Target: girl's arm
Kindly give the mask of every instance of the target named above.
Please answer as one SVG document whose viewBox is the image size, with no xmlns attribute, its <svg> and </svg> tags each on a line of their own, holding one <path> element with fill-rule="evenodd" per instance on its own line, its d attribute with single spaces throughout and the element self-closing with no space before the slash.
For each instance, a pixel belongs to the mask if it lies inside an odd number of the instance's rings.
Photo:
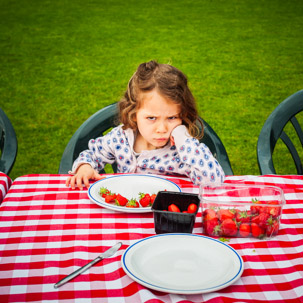
<svg viewBox="0 0 303 303">
<path fill-rule="evenodd" d="M 225 178 L 225 174 L 220 164 L 214 157 L 207 146 L 203 143 L 201 143 L 196 139 L 190 136 L 187 129 L 184 125 L 180 125 L 172 131 L 172 139 L 175 144 L 180 159 L 179 172 L 186 175 L 191 179 L 194 184 L 205 184 L 218 185 L 224 182 Z"/>
<path fill-rule="evenodd" d="M 112 164 L 115 160 L 112 141 L 114 143 L 115 132 L 114 130 L 102 137 L 95 139 L 90 140 L 88 144 L 89 149 L 81 152 L 79 156 L 75 161 L 70 173 L 74 175 L 70 177 L 66 180 L 66 186 L 70 185 L 73 190 L 78 186 L 81 191 L 83 188 L 83 182 L 86 187 L 89 187 L 89 179 L 98 180 L 103 178 L 97 172 L 104 168 L 105 164 L 108 163 Z"/>
<path fill-rule="evenodd" d="M 115 153 L 112 146 L 113 138 L 115 134 L 113 129 L 112 131 L 102 137 L 95 139 L 91 139 L 88 144 L 88 149 L 81 152 L 78 158 L 74 161 L 71 173 L 76 173 L 80 165 L 85 164 L 89 164 L 94 170 L 98 171 L 102 170 L 107 163 L 111 164 L 115 162 Z"/>
</svg>

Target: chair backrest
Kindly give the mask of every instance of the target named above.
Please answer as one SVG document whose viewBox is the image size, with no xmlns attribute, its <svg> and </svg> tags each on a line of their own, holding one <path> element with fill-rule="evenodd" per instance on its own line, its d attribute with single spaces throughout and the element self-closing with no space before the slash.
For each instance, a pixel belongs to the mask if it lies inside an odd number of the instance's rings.
<svg viewBox="0 0 303 303">
<path fill-rule="evenodd" d="M 69 142 L 62 156 L 59 171 L 60 174 L 66 174 L 72 167 L 73 162 L 78 156 L 80 152 L 88 148 L 88 140 L 101 136 L 110 129 L 116 125 L 118 112 L 117 103 L 114 103 L 98 111 L 84 122 L 75 133 Z M 221 140 L 210 126 L 204 121 L 204 136 L 201 142 L 205 143 L 210 149 L 221 165 L 226 175 L 233 175 L 233 173 L 227 153 Z M 116 165 L 113 165 L 113 171 L 116 172 Z"/>
<path fill-rule="evenodd" d="M 274 167 L 272 156 L 277 142 L 279 138 L 282 140 L 287 147 L 294 161 L 297 170 L 297 174 L 302 175 L 303 173 L 302 162 L 295 146 L 289 136 L 284 132 L 284 128 L 289 121 L 294 128 L 303 148 L 303 134 L 302 129 L 296 117 L 297 114 L 303 110 L 303 90 L 300 90 L 286 99 L 277 106 L 270 115 L 265 122 L 258 137 L 257 150 L 257 158 L 260 172 L 262 175 L 267 174 L 276 174 L 276 171 Z"/>
<path fill-rule="evenodd" d="M 216 133 L 206 121 L 199 118 L 203 121 L 204 129 L 204 135 L 202 139 L 200 141 L 207 145 L 210 150 L 215 158 L 216 158 L 222 167 L 226 175 L 233 175 L 233 172 L 229 158 L 223 143 L 219 137 Z"/>
<path fill-rule="evenodd" d="M 58 172 L 61 174 L 65 174 L 69 172 L 72 168 L 73 162 L 79 155 L 81 151 L 88 149 L 88 143 L 90 139 L 96 138 L 102 136 L 106 132 L 116 125 L 116 121 L 118 113 L 117 102 L 101 109 L 90 117 L 79 127 L 70 140 L 67 145 L 62 156 Z M 116 172 L 116 168 L 114 164 L 112 165 L 114 172 Z M 104 171 L 101 172 L 104 173 Z"/>
<path fill-rule="evenodd" d="M 0 148 L 1 152 L 0 163 L 0 171 L 8 175 L 10 172 L 15 162 L 17 154 L 17 149 L 18 147 L 16 134 L 14 129 L 9 119 L 6 115 L 4 111 L 0 108 Z"/>
</svg>

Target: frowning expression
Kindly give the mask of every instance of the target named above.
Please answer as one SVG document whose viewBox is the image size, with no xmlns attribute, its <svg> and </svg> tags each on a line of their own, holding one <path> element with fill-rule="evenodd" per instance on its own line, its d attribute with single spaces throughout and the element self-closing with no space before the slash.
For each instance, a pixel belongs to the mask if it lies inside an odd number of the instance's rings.
<svg viewBox="0 0 303 303">
<path fill-rule="evenodd" d="M 169 142 L 172 130 L 177 126 L 182 124 L 182 120 L 180 117 L 181 108 L 171 100 L 164 97 L 155 90 L 141 94 L 141 105 L 136 114 L 136 119 L 138 130 L 138 135 L 135 144 L 135 149 L 138 153 L 143 150 L 149 150 L 163 147 Z"/>
</svg>

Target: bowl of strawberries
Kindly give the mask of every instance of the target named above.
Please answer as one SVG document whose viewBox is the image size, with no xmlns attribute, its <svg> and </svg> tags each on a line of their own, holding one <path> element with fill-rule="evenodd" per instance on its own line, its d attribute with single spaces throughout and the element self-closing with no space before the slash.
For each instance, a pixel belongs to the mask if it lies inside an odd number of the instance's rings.
<svg viewBox="0 0 303 303">
<path fill-rule="evenodd" d="M 154 216 L 155 231 L 157 234 L 166 233 L 192 233 L 193 228 L 195 223 L 196 216 L 199 210 L 200 204 L 200 200 L 198 194 L 194 194 L 178 192 L 164 191 L 159 191 L 151 208 Z"/>
<path fill-rule="evenodd" d="M 285 199 L 282 189 L 272 186 L 232 184 L 228 184 L 220 186 L 200 186 L 200 191 L 199 196 L 202 208 L 202 221 L 203 233 L 209 236 L 218 237 L 251 237 L 260 239 L 272 237 L 278 235 L 280 224 L 280 220 Z"/>
</svg>

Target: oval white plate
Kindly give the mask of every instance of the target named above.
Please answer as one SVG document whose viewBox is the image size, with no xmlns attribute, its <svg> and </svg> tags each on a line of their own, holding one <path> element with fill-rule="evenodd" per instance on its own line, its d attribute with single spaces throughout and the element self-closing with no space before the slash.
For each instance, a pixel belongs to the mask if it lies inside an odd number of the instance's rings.
<svg viewBox="0 0 303 303">
<path fill-rule="evenodd" d="M 229 245 L 215 239 L 203 236 L 191 234 L 162 234 L 150 237 L 139 241 L 128 247 L 124 253 L 121 260 L 123 269 L 128 276 L 139 283 L 149 288 L 160 291 L 169 293 L 186 294 L 195 294 L 211 292 L 224 288 L 230 285 L 240 278 L 244 269 L 242 257 Z"/>
<path fill-rule="evenodd" d="M 151 212 L 151 207 L 146 207 L 132 208 L 117 206 L 113 204 L 106 203 L 99 193 L 102 186 L 108 189 L 113 193 L 120 194 L 128 199 L 134 198 L 138 199 L 139 193 L 143 193 L 156 194 L 160 191 L 164 191 L 165 190 L 169 191 L 182 192 L 179 186 L 171 181 L 160 177 L 151 175 L 129 174 L 124 174 L 122 175 L 118 175 L 107 177 L 96 182 L 89 187 L 88 194 L 90 200 L 99 205 L 106 208 L 117 211 L 125 212 L 138 213 Z"/>
</svg>

